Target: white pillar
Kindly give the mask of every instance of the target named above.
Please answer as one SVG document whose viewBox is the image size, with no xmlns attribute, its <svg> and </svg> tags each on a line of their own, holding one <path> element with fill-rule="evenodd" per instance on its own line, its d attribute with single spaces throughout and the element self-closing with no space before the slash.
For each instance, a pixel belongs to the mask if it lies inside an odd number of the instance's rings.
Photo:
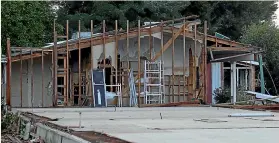
<svg viewBox="0 0 279 143">
<path fill-rule="evenodd" d="M 27 93 L 28 105 L 26 106 L 31 107 L 32 107 L 32 103 L 31 88 L 31 79 L 32 81 L 31 76 L 31 62 L 29 59 L 27 62 L 27 88 L 28 86 Z"/>
<path fill-rule="evenodd" d="M 237 79 L 236 74 L 236 62 L 232 62 L 234 63 L 231 63 L 231 97 L 232 101 L 231 99 L 232 103 L 234 103 L 235 105 L 236 99 L 236 80 L 237 82 L 236 77 Z"/>
<path fill-rule="evenodd" d="M 216 88 L 218 88 L 222 86 L 221 81 L 222 77 L 221 76 L 221 63 L 219 62 L 215 62 L 217 63 L 211 63 L 211 72 L 212 70 L 211 74 L 212 80 L 211 78 L 212 84 L 211 82 L 212 86 L 212 104 L 215 104 L 216 103 L 215 98 L 214 92 Z"/>
<path fill-rule="evenodd" d="M 237 67 L 236 72 L 236 87 L 239 87 L 239 81 L 240 83 L 239 77 L 240 73 L 239 75 L 239 69 Z"/>
<path fill-rule="evenodd" d="M 248 90 L 248 71 L 249 70 L 245 69 L 245 90 Z"/>
</svg>

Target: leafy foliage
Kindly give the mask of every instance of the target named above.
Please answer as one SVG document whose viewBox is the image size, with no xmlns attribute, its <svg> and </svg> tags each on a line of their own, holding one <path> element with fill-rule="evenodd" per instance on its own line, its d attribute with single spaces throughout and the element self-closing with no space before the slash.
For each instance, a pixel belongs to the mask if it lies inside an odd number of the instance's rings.
<svg viewBox="0 0 279 143">
<path fill-rule="evenodd" d="M 1 119 L 1 130 L 4 132 L 11 132 L 9 131 L 16 129 L 13 127 L 17 125 L 17 122 L 19 118 L 16 114 L 12 113 L 8 112 L 10 113 L 5 114 Z"/>
<path fill-rule="evenodd" d="M 6 45 L 6 38 L 11 38 L 11 45 L 30 47 L 42 46 L 47 42 L 51 42 L 52 28 L 54 17 L 55 16 L 51 7 L 51 3 L 46 1 L 1 1 L 1 31 L 2 29 L 1 37 L 2 49 L 5 49 Z"/>
<path fill-rule="evenodd" d="M 96 2 L 92 1 L 91 2 L 87 1 L 69 1 L 65 2 L 61 2 L 60 4 L 61 8 L 58 12 L 59 17 L 59 21 L 62 22 L 68 19 L 71 24 L 70 25 L 71 31 L 77 31 L 78 20 L 82 20 L 81 30 L 86 30 L 90 29 L 90 20 L 94 20 L 94 28 L 95 32 L 102 32 L 102 21 L 106 19 L 106 30 L 113 30 L 115 25 L 115 20 L 118 20 L 118 27 L 125 29 L 127 25 L 127 20 L 131 21 L 129 27 L 133 27 L 137 26 L 137 20 L 146 21 L 155 20 L 157 21 L 170 19 L 180 17 L 182 17 L 180 10 L 189 5 L 189 2 L 155 2 L 143 1 L 139 2 L 137 1 L 133 2 L 131 1 L 121 2 L 115 1 L 111 2 L 105 1 L 100 2 L 100 1 Z"/>
<path fill-rule="evenodd" d="M 265 1 L 234 1 L 230 2 L 226 1 L 218 1 L 212 2 L 209 1 L 205 2 L 191 2 L 191 4 L 182 11 L 183 15 L 195 14 L 200 16 L 202 20 L 207 20 L 209 25 L 209 33 L 218 32 L 230 37 L 236 41 L 240 37 L 242 32 L 242 28 L 249 25 L 253 23 L 258 23 L 264 20 L 266 21 L 271 19 L 274 12 L 277 8 L 275 2 L 269 1 L 271 2 Z"/>
<path fill-rule="evenodd" d="M 245 86 L 239 86 L 237 87 L 236 96 L 236 102 L 241 102 L 237 104 L 243 103 L 241 104 L 246 104 L 250 102 L 242 102 L 244 101 L 248 101 L 253 99 L 253 96 L 249 95 L 247 95 L 246 91 L 245 93 L 246 89 L 243 87 Z"/>
<path fill-rule="evenodd" d="M 250 44 L 263 48 L 264 51 L 263 56 L 263 60 L 265 65 L 270 72 L 271 75 L 273 79 L 277 90 L 279 90 L 279 73 L 278 75 L 279 67 L 279 28 L 274 25 L 274 23 L 270 22 L 262 22 L 264 23 L 257 24 L 253 24 L 245 29 L 243 35 L 243 36 L 240 41 Z M 264 67 L 264 73 L 266 85 L 266 88 L 269 90 L 270 94 L 274 95 L 278 94 L 275 90 L 274 86 L 267 70 Z"/>
<path fill-rule="evenodd" d="M 213 34 L 213 32 L 219 32 L 235 40 L 236 40 L 242 35 L 242 28 L 251 24 L 252 23 L 258 23 L 263 20 L 267 21 L 270 20 L 272 15 L 277 8 L 274 1 L 246 1 L 244 2 L 238 1 L 231 2 L 223 1 L 218 2 L 206 1 L 139 1 L 31 1 L 3 1 L 1 6 L 2 10 L 1 14 L 2 18 L 1 25 L 2 33 L 1 35 L 2 49 L 5 49 L 6 41 L 5 41 L 7 37 L 11 38 L 12 45 L 21 46 L 31 46 L 35 47 L 40 46 L 47 42 L 52 42 L 53 20 L 57 15 L 58 30 L 62 30 L 62 24 L 65 28 L 66 20 L 69 20 L 70 28 L 69 30 L 70 34 L 78 30 L 78 20 L 81 20 L 81 31 L 89 31 L 90 27 L 90 20 L 94 20 L 94 32 L 102 32 L 102 21 L 106 19 L 106 30 L 113 30 L 115 21 L 118 20 L 118 27 L 124 29 L 126 28 L 126 20 L 130 20 L 130 27 L 134 27 L 137 26 L 137 20 L 146 21 L 155 21 L 168 20 L 185 16 L 194 15 L 199 15 L 201 20 L 207 20 L 209 25 L 209 34 Z M 52 8 L 54 5 L 60 7 L 56 11 Z"/>
<path fill-rule="evenodd" d="M 221 103 L 226 103 L 230 102 L 231 98 L 231 91 L 230 87 L 223 87 L 225 88 L 220 87 L 218 88 L 216 88 L 213 93 L 214 97 L 214 99 L 218 104 Z M 246 91 L 243 86 L 242 88 L 241 86 L 239 87 L 237 87 L 236 96 L 236 101 L 239 102 L 245 101 L 252 100 L 252 96 L 247 95 L 244 91 Z M 250 102 L 244 102 L 241 104 L 247 104 Z M 240 104 L 242 103 L 237 103 Z"/>
<path fill-rule="evenodd" d="M 215 99 L 216 103 L 220 104 L 218 103 L 226 103 L 230 101 L 231 97 L 230 92 L 230 88 L 223 88 L 219 87 L 221 88 L 216 88 L 213 93 L 214 97 L 214 101 Z"/>
<path fill-rule="evenodd" d="M 239 1 L 230 2 L 224 1 L 217 2 L 205 1 L 180 1 L 182 2 L 174 1 L 142 1 L 138 2 L 126 1 L 115 1 L 111 2 L 105 1 L 101 2 L 83 1 L 67 1 L 58 3 L 61 7 L 58 12 L 58 19 L 62 22 L 69 18 L 71 25 L 72 32 L 77 30 L 78 19 L 82 20 L 82 29 L 85 30 L 90 28 L 90 20 L 94 20 L 95 30 L 99 32 L 101 31 L 102 20 L 106 20 L 107 28 L 109 30 L 114 30 L 114 21 L 118 19 L 119 27 L 125 29 L 126 27 L 126 20 L 130 20 L 130 27 L 136 27 L 138 18 L 142 21 L 154 21 L 169 20 L 175 18 L 179 18 L 183 16 L 195 15 L 199 15 L 202 21 L 207 19 L 209 26 L 209 33 L 218 32 L 230 37 L 236 41 L 241 35 L 242 28 L 251 24 L 252 23 L 258 23 L 264 20 L 270 20 L 274 12 L 277 8 L 275 2 L 270 1 L 247 1 L 243 2 Z"/>
</svg>

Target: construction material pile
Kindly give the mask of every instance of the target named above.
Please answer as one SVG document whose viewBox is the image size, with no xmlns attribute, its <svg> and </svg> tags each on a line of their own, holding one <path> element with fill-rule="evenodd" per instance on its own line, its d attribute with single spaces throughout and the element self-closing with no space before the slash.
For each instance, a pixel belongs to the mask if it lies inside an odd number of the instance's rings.
<svg viewBox="0 0 279 143">
<path fill-rule="evenodd" d="M 1 123 L 1 142 L 4 143 L 12 143 L 23 142 L 21 141 L 20 141 L 18 132 L 19 128 L 18 125 L 19 117 L 15 114 L 9 112 L 2 116 Z"/>
</svg>

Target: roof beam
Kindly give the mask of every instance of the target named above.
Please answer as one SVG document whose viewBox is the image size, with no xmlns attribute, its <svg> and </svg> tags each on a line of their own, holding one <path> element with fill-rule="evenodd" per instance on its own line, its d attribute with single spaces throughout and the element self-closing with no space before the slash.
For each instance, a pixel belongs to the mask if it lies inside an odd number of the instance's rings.
<svg viewBox="0 0 279 143">
<path fill-rule="evenodd" d="M 217 42 L 216 41 L 216 39 L 218 44 L 222 44 L 234 47 L 249 47 L 249 45 L 241 43 L 234 41 L 218 38 L 215 38 L 217 37 L 211 35 L 207 35 L 207 41 Z M 194 32 L 190 31 L 186 29 L 186 37 L 194 39 Z M 202 40 L 203 40 L 204 36 L 204 34 L 200 32 L 197 32 L 197 39 Z M 164 32 L 171 33 L 171 26 L 170 28 L 169 26 L 165 28 Z M 174 31 L 175 32 L 179 30 L 178 28 L 175 28 Z M 184 33 L 180 34 L 183 35 L 183 34 Z"/>
<path fill-rule="evenodd" d="M 165 52 L 168 48 L 174 41 L 176 39 L 177 39 L 178 36 L 181 35 L 182 30 L 183 32 L 184 26 L 185 25 L 181 26 L 179 30 L 173 35 L 172 34 L 172 38 L 168 40 L 168 41 L 163 47 L 160 51 L 161 52 L 159 52 L 154 56 L 156 57 L 153 57 L 152 61 L 154 61 L 159 57 L 161 56 L 163 52 Z"/>
<path fill-rule="evenodd" d="M 90 47 L 90 45 L 91 39 L 89 38 L 87 39 L 82 39 L 80 42 L 80 47 L 81 49 Z M 97 38 L 93 38 L 93 46 L 100 45 L 102 44 L 102 37 L 95 37 Z M 113 35 L 109 36 L 104 37 L 106 38 L 105 43 L 108 43 L 115 42 L 115 36 Z M 77 45 L 78 41 L 73 42 L 75 43 L 68 44 L 70 52 L 71 51 L 77 49 Z M 130 31 L 129 34 L 129 38 L 133 38 L 138 36 L 137 33 L 138 35 L 137 31 Z M 143 36 L 149 35 L 149 30 L 145 29 L 141 29 L 140 35 Z M 153 32 L 151 33 L 156 33 L 160 32 L 161 28 L 162 27 L 152 27 L 151 31 Z M 123 40 L 127 38 L 127 34 L 125 33 L 118 35 L 118 40 Z M 60 45 L 62 46 L 57 45 L 58 49 L 58 51 L 61 51 L 66 50 L 66 44 Z M 20 60 L 19 59 L 19 55 L 17 56 L 12 57 L 12 62 Z M 51 50 L 53 46 L 51 46 L 51 47 L 43 49 L 45 51 Z M 28 59 L 28 56 L 25 58 L 24 54 L 23 56 L 23 60 Z M 39 57 L 40 54 L 34 57 Z M 15 49 L 17 49 L 16 47 Z M 35 51 L 34 52 L 35 54 Z"/>
<path fill-rule="evenodd" d="M 248 52 L 249 51 L 253 51 L 253 48 L 241 47 L 208 47 L 208 50 L 217 51 L 244 51 Z"/>
<path fill-rule="evenodd" d="M 41 57 L 42 55 L 40 50 L 40 53 L 33 53 L 32 56 L 34 58 Z M 14 62 L 20 61 L 20 57 L 18 56 L 14 57 L 13 57 L 11 61 Z M 31 56 L 29 55 L 22 55 L 22 60 L 25 60 L 30 59 Z M 48 54 L 51 53 L 50 51 L 49 53 L 44 51 L 44 54 Z"/>
</svg>

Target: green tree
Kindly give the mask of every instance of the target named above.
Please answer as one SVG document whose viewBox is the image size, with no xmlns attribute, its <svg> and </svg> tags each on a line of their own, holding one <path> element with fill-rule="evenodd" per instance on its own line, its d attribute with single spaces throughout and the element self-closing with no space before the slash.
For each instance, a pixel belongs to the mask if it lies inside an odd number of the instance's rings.
<svg viewBox="0 0 279 143">
<path fill-rule="evenodd" d="M 106 19 L 106 30 L 114 30 L 114 21 L 118 19 L 119 27 L 120 28 L 126 29 L 126 20 L 130 20 L 130 27 L 136 27 L 138 18 L 142 21 L 152 21 L 169 20 L 173 18 L 179 18 L 183 16 L 195 15 L 199 15 L 201 20 L 207 20 L 209 25 L 209 33 L 218 32 L 230 37 L 235 40 L 238 40 L 242 33 L 242 28 L 251 24 L 252 23 L 258 23 L 263 20 L 268 21 L 276 9 L 275 2 L 247 2 L 212 2 L 208 1 L 200 2 L 187 1 L 183 2 L 171 1 L 166 2 L 148 1 L 93 1 L 29 1 L 3 1 L 1 6 L 2 10 L 1 15 L 2 19 L 1 24 L 2 33 L 1 35 L 2 49 L 5 49 L 6 41 L 7 37 L 11 38 L 12 45 L 21 46 L 40 46 L 47 42 L 52 42 L 53 20 L 57 14 L 57 23 L 65 26 L 67 20 L 69 20 L 70 26 L 69 33 L 77 32 L 78 20 L 81 20 L 81 27 L 82 31 L 88 31 L 90 28 L 90 20 L 94 20 L 94 28 L 95 32 L 102 32 L 102 21 Z M 52 7 L 53 5 L 58 5 L 60 8 L 55 12 Z M 62 27 L 58 25 L 58 31 Z"/>
<path fill-rule="evenodd" d="M 276 10 L 277 6 L 274 1 L 230 1 L 232 2 L 226 1 L 218 1 L 212 2 L 208 1 L 204 2 L 199 2 L 195 1 L 197 2 L 193 2 L 181 12 L 184 15 L 190 15 L 192 14 L 199 15 L 202 21 L 207 19 L 209 27 L 209 33 L 213 34 L 214 32 L 218 32 L 223 34 L 235 40 L 238 40 L 242 33 L 242 28 L 249 25 L 253 23 L 258 23 L 262 21 L 269 21 Z"/>
<path fill-rule="evenodd" d="M 278 92 L 279 90 L 279 73 L 278 75 L 279 67 L 279 28 L 275 26 L 275 24 L 271 22 L 262 22 L 264 23 L 257 24 L 253 24 L 245 29 L 244 30 L 243 35 L 241 38 L 242 42 L 250 44 L 263 48 L 264 52 L 263 55 L 263 59 L 264 63 L 267 68 L 266 70 L 264 67 L 264 73 L 266 85 L 265 84 L 266 88 L 270 91 L 270 94 L 275 95 L 279 93 L 276 93 L 276 88 Z M 269 74 L 268 71 L 269 71 L 274 81 L 274 83 L 273 85 L 273 83 Z M 275 84 L 276 87 L 274 89 L 274 84 Z"/>
<path fill-rule="evenodd" d="M 61 24 L 62 22 L 68 19 L 70 22 L 71 31 L 77 31 L 78 20 L 82 21 L 81 27 L 84 31 L 90 29 L 90 20 L 94 20 L 94 23 L 96 32 L 101 32 L 101 24 L 102 20 L 106 20 L 107 28 L 109 30 L 114 30 L 114 21 L 118 19 L 119 27 L 126 29 L 126 20 L 130 20 L 130 27 L 134 27 L 137 26 L 137 20 L 146 21 L 154 21 L 169 20 L 173 18 L 179 18 L 183 16 L 195 15 L 199 15 L 201 20 L 207 20 L 209 25 L 209 33 L 219 32 L 237 41 L 242 32 L 242 28 L 253 23 L 258 23 L 264 20 L 266 21 L 270 20 L 277 7 L 274 1 L 249 1 L 241 2 L 236 1 L 232 2 L 222 1 L 218 2 L 204 1 L 180 1 L 182 2 L 174 1 L 159 1 L 142 1 L 138 2 L 124 1 L 115 1 L 111 2 L 105 1 L 101 2 L 83 1 L 67 1 L 58 3 L 61 7 L 58 12 L 58 18 Z"/>
<path fill-rule="evenodd" d="M 6 46 L 6 39 L 9 38 L 11 39 L 11 46 L 25 46 L 36 47 L 44 45 L 46 42 L 50 42 L 54 40 L 52 40 L 53 22 L 55 15 L 53 12 L 51 3 L 46 1 L 1 1 L 1 28 L 2 32 L 1 34 L 2 52 L 6 53 L 5 52 Z"/>
<path fill-rule="evenodd" d="M 95 32 L 101 32 L 102 26 L 102 21 L 106 19 L 106 30 L 113 30 L 115 26 L 115 20 L 118 20 L 118 27 L 125 29 L 126 27 L 126 21 L 129 20 L 130 22 L 130 27 L 137 27 L 137 20 L 146 21 L 153 21 L 168 20 L 174 18 L 178 18 L 182 17 L 180 12 L 183 8 L 188 6 L 190 2 L 160 2 L 138 1 L 134 2 L 130 1 L 121 1 L 123 2 L 115 1 L 111 2 L 105 1 L 102 2 L 78 1 L 71 2 L 68 1 L 57 3 L 61 7 L 58 12 L 58 20 L 61 24 L 68 19 L 70 23 L 70 31 L 77 31 L 78 24 L 78 20 L 81 20 L 81 30 L 90 30 L 90 20 L 94 20 L 94 28 Z"/>
</svg>

